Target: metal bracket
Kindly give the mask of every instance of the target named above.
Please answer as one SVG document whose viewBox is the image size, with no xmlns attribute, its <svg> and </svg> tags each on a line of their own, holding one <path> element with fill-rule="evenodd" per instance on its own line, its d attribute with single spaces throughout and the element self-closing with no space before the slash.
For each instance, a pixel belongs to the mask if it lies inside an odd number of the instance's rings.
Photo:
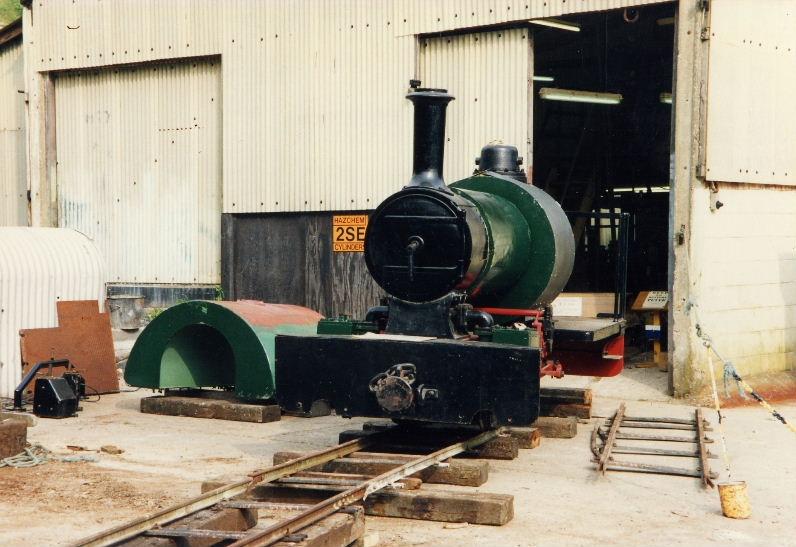
<svg viewBox="0 0 796 547">
<path fill-rule="evenodd" d="M 675 234 L 675 240 L 678 246 L 680 246 L 684 245 L 685 241 L 685 226 L 686 225 L 682 224 L 679 231 Z"/>
</svg>

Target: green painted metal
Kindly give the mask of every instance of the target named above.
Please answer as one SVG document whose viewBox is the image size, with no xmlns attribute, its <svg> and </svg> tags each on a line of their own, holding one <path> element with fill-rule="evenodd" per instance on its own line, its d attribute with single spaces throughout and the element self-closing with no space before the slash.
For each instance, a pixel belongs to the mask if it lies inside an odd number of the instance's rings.
<svg viewBox="0 0 796 547">
<path fill-rule="evenodd" d="M 493 301 L 513 286 L 525 271 L 530 258 L 531 242 L 528 224 L 518 209 L 512 202 L 494 194 L 454 187 L 455 192 L 472 202 L 478 210 L 485 224 L 488 244 L 488 253 L 483 270 L 468 290 L 472 301 Z"/>
<path fill-rule="evenodd" d="M 271 399 L 274 395 L 274 343 L 277 334 L 315 335 L 318 321 L 323 317 L 304 307 L 248 301 L 228 302 L 192 301 L 176 305 L 164 311 L 145 328 L 133 347 L 125 369 L 125 381 L 132 386 L 156 389 L 217 387 L 235 390 L 236 395 L 242 399 L 255 400 Z"/>
<path fill-rule="evenodd" d="M 347 316 L 343 315 L 333 318 L 329 318 L 320 320 L 317 327 L 317 334 L 322 335 L 360 335 L 369 332 L 378 332 L 378 328 L 375 323 L 354 320 Z"/>
<path fill-rule="evenodd" d="M 569 221 L 561 208 L 548 194 L 533 186 L 505 177 L 490 174 L 480 173 L 449 185 L 452 190 L 475 203 L 483 216 L 495 248 L 494 255 L 500 269 L 500 274 L 491 279 L 488 271 L 478 289 L 471 294 L 471 301 L 477 306 L 516 308 L 536 307 L 549 304 L 563 289 L 571 273 L 574 260 L 574 239 Z M 516 237 L 515 248 L 498 248 L 501 244 L 505 245 Z"/>
</svg>

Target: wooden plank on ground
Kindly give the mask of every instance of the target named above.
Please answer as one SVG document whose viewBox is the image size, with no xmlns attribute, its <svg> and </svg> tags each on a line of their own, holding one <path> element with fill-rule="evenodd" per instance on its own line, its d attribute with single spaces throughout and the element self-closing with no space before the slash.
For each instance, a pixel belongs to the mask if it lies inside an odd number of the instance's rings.
<svg viewBox="0 0 796 547">
<path fill-rule="evenodd" d="M 418 450 L 425 453 L 431 452 L 441 447 L 464 440 L 473 433 L 451 430 L 435 430 L 425 431 L 421 428 L 413 431 L 405 431 L 397 429 L 376 446 L 377 450 L 390 452 L 395 451 L 402 452 Z M 474 449 L 460 455 L 462 457 L 508 460 L 516 458 L 518 454 L 518 448 L 517 441 L 511 437 L 501 435 Z M 347 430 L 340 433 L 338 442 L 342 443 L 370 436 L 380 432 L 377 428 L 367 430 Z M 433 434 L 423 434 L 432 432 Z"/>
<path fill-rule="evenodd" d="M 540 397 L 542 404 L 591 404 L 592 400 L 592 390 L 587 388 L 570 388 L 548 387 L 542 387 L 540 390 Z"/>
<path fill-rule="evenodd" d="M 12 412 L 0 411 L 0 421 L 3 421 L 7 419 L 15 419 L 23 421 L 30 427 L 35 426 L 37 422 L 37 418 L 32 414 L 24 412 Z"/>
<path fill-rule="evenodd" d="M 169 524 L 166 528 L 178 527 L 211 530 L 238 531 L 247 531 L 257 523 L 258 514 L 256 509 L 212 509 L 207 509 L 177 520 Z M 174 539 L 168 538 L 139 536 L 118 544 L 127 547 L 174 547 L 175 543 Z M 179 545 L 189 547 L 203 547 L 213 545 L 219 541 L 207 538 L 185 538 L 180 540 Z"/>
<path fill-rule="evenodd" d="M 0 458 L 7 458 L 19 454 L 23 452 L 27 443 L 27 424 L 25 421 L 15 418 L 0 421 Z"/>
<path fill-rule="evenodd" d="M 492 525 L 500 526 L 509 522 L 513 517 L 513 496 L 501 494 L 458 492 L 450 492 L 439 490 L 427 490 L 422 489 L 413 491 L 382 490 L 372 494 L 363 502 L 367 516 L 395 517 L 444 522 L 466 522 L 471 524 Z"/>
<path fill-rule="evenodd" d="M 359 507 L 350 507 L 347 513 L 336 513 L 329 516 L 317 523 L 301 530 L 300 534 L 308 536 L 303 540 L 298 542 L 278 542 L 273 545 L 277 547 L 340 547 L 349 545 L 361 539 L 365 532 L 365 512 Z"/>
<path fill-rule="evenodd" d="M 480 492 L 457 492 L 423 488 L 416 490 L 384 489 L 371 494 L 362 502 L 366 515 L 372 516 L 395 517 L 444 522 L 467 522 L 471 524 L 494 525 L 498 526 L 508 523 L 513 517 L 513 496 L 509 495 Z M 304 503 L 325 498 L 331 493 L 338 493 L 333 489 L 325 490 L 316 487 L 308 488 L 309 485 L 283 486 L 262 485 L 254 488 L 248 494 L 248 499 L 298 503 Z"/>
<path fill-rule="evenodd" d="M 517 440 L 519 448 L 524 449 L 533 449 L 540 446 L 542 436 L 540 428 L 535 427 L 512 427 L 507 429 L 508 433 Z"/>
<path fill-rule="evenodd" d="M 281 419 L 281 411 L 279 405 L 269 405 L 247 404 L 229 401 L 197 397 L 186 397 L 171 395 L 165 395 L 142 398 L 140 404 L 141 412 L 145 413 L 174 416 L 180 416 L 260 423 L 277 421 Z"/>
<path fill-rule="evenodd" d="M 592 404 L 576 404 L 572 403 L 566 404 L 546 404 L 544 400 L 543 400 L 540 407 L 540 416 L 555 417 L 574 417 L 582 419 L 591 419 Z"/>
<path fill-rule="evenodd" d="M 577 434 L 577 429 L 578 419 L 575 417 L 539 417 L 532 426 L 540 430 L 542 437 L 553 438 L 574 438 Z"/>
<path fill-rule="evenodd" d="M 471 457 L 485 459 L 512 460 L 518 456 L 519 448 L 518 439 L 510 435 L 499 435 L 499 436 L 487 442 L 470 452 L 463 453 L 462 457 Z"/>
<path fill-rule="evenodd" d="M 427 483 L 466 486 L 481 486 L 488 480 L 489 468 L 488 462 L 464 461 L 453 459 L 446 465 L 440 466 L 431 466 L 411 476 L 417 478 Z M 407 459 L 398 454 L 355 453 L 348 457 L 334 460 L 312 471 L 321 471 L 335 473 L 349 473 L 376 476 L 406 463 Z M 279 452 L 274 455 L 273 464 L 276 465 L 306 455 L 302 452 Z M 408 457 L 409 461 L 417 457 Z"/>
<path fill-rule="evenodd" d="M 276 542 L 276 547 L 340 547 L 349 545 L 362 538 L 365 532 L 365 513 L 362 507 L 354 506 L 329 516 L 317 523 L 304 529 L 299 532 L 307 538 L 297 542 Z M 187 517 L 174 522 L 169 527 L 186 527 L 206 529 L 241 531 L 248 530 L 257 524 L 257 509 L 219 508 L 221 509 L 209 509 L 198 513 L 193 517 Z M 141 537 L 122 544 L 126 547 L 174 547 L 175 542 L 167 538 L 145 538 Z M 201 493 L 223 486 L 229 482 L 222 481 L 207 481 L 202 484 Z M 217 544 L 217 539 L 200 544 L 196 538 L 187 543 L 177 543 L 193 547 L 203 547 Z M 236 498 L 228 503 L 233 504 L 237 501 L 245 501 L 241 498 Z M 242 521 L 239 519 L 241 514 L 246 518 Z M 323 494 L 329 494 L 327 489 Z"/>
<path fill-rule="evenodd" d="M 510 436 L 517 440 L 518 448 L 527 449 L 535 448 L 539 446 L 541 438 L 541 434 L 537 428 L 529 427 L 517 427 L 515 428 L 509 428 L 508 432 Z M 382 421 L 372 421 L 363 423 L 363 430 L 370 431 L 384 431 L 396 427 L 394 423 Z M 429 426 L 421 429 L 434 430 L 439 430 L 439 427 Z M 499 441 L 495 444 L 504 443 L 507 441 Z"/>
</svg>

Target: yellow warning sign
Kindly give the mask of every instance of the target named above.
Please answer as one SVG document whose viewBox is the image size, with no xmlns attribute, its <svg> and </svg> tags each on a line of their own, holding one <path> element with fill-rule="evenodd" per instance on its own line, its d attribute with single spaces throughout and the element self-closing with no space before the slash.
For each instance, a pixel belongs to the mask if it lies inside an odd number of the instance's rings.
<svg viewBox="0 0 796 547">
<path fill-rule="evenodd" d="M 368 215 L 334 215 L 333 220 L 333 252 L 364 252 L 364 248 L 365 232 L 367 227 L 368 219 Z"/>
</svg>

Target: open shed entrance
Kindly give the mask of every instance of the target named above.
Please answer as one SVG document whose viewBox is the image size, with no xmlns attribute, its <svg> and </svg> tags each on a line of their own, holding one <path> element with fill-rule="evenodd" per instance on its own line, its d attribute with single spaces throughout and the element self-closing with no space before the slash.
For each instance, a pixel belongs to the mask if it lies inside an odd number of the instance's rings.
<svg viewBox="0 0 796 547">
<path fill-rule="evenodd" d="M 624 217 L 627 229 L 627 297 L 623 302 L 628 308 L 627 358 L 632 361 L 654 361 L 649 338 L 660 337 L 659 351 L 665 351 L 665 323 L 664 311 L 635 313 L 633 302 L 643 291 L 668 291 L 668 239 L 672 112 L 673 60 L 676 3 L 666 4 L 568 17 L 555 27 L 533 24 L 533 183 L 550 193 L 571 214 L 577 247 L 575 268 L 566 293 L 584 293 L 583 314 L 609 313 L 614 304 L 612 294 L 617 287 L 617 264 L 621 239 L 620 223 Z M 661 352 L 657 362 L 665 366 L 666 358 Z"/>
</svg>

